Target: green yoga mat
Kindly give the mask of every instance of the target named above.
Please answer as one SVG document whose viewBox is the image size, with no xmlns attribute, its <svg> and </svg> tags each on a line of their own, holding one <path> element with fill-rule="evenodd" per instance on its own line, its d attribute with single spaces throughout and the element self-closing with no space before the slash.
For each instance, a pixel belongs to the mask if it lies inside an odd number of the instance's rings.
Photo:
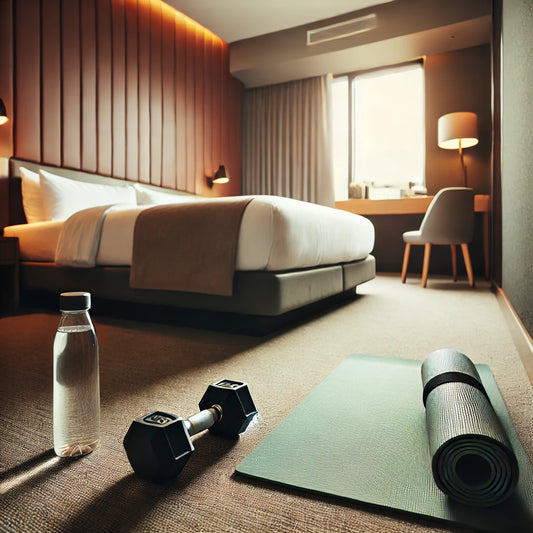
<svg viewBox="0 0 533 533">
<path fill-rule="evenodd" d="M 494 506 L 481 508 L 459 503 L 445 495 L 437 486 L 433 478 L 426 423 L 426 414 L 422 398 L 421 361 L 416 361 L 354 354 L 339 365 L 236 469 L 239 474 L 301 489 L 438 519 L 483 531 L 533 531 L 533 468 L 519 441 L 491 371 L 487 365 L 475 365 L 491 403 L 505 431 L 519 466 L 518 484 L 509 498 Z"/>
</svg>

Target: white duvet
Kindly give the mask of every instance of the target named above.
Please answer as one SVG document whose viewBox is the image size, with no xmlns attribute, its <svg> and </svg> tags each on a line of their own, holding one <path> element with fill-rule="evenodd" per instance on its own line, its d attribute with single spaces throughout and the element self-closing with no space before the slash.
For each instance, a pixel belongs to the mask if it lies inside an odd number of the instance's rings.
<svg viewBox="0 0 533 533">
<path fill-rule="evenodd" d="M 374 227 L 368 219 L 352 213 L 297 200 L 274 196 L 256 196 L 248 205 L 243 215 L 238 242 L 236 265 L 236 270 L 283 270 L 316 266 L 363 259 L 372 251 L 374 244 Z M 60 266 L 91 267 L 96 265 L 131 266 L 133 238 L 136 217 L 142 210 L 153 206 L 114 205 L 80 211 L 64 221 L 43 222 L 5 227 L 4 236 L 15 236 L 19 238 L 21 260 L 26 261 L 56 262 Z M 183 238 L 195 238 L 185 234 Z"/>
</svg>

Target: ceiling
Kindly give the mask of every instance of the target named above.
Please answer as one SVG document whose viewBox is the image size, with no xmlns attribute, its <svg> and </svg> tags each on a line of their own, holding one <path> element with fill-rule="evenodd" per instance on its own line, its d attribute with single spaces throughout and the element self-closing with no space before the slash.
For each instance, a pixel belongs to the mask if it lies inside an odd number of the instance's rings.
<svg viewBox="0 0 533 533">
<path fill-rule="evenodd" d="M 346 13 L 352 12 L 372 6 L 387 3 L 394 0 L 268 0 L 264 1 L 252 0 L 165 0 L 165 2 L 199 23 L 224 40 L 229 43 L 329 18 Z"/>
<path fill-rule="evenodd" d="M 488 43 L 492 33 L 492 0 L 380 0 L 163 0 L 168 4 L 197 22 L 230 44 L 230 73 L 248 88 L 268 85 L 330 73 L 335 74 L 375 68 Z M 356 13 L 365 14 L 376 12 L 380 23 L 370 32 L 363 32 L 313 45 L 307 43 L 307 29 L 316 27 L 318 21 L 329 24 L 348 19 Z"/>
</svg>

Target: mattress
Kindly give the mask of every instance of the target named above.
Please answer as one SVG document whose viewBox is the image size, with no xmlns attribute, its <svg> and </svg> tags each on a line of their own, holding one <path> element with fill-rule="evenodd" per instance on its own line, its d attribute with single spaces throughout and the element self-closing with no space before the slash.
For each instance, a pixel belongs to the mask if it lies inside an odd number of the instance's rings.
<svg viewBox="0 0 533 533">
<path fill-rule="evenodd" d="M 348 212 L 288 198 L 267 195 L 254 197 L 247 207 L 242 219 L 237 248 L 236 270 L 249 271 L 264 270 L 277 271 L 340 263 L 365 259 L 371 252 L 374 245 L 374 227 L 368 219 Z M 131 266 L 133 239 L 136 218 L 141 211 L 152 206 L 124 206 L 118 205 L 108 209 L 97 236 L 95 264 L 103 266 Z M 63 221 L 52 221 L 4 227 L 4 235 L 19 237 L 21 261 L 59 262 L 55 251 L 77 244 L 61 242 L 63 235 L 77 231 L 64 231 L 71 219 Z M 77 233 L 84 234 L 84 227 L 79 227 Z"/>
</svg>

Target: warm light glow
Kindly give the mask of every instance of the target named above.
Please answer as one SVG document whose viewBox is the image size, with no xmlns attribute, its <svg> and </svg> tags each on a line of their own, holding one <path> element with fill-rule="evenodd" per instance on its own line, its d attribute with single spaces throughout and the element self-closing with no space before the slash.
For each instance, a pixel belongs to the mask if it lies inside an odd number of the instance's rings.
<svg viewBox="0 0 533 533">
<path fill-rule="evenodd" d="M 0 125 L 2 125 L 8 122 L 8 117 L 6 116 L 0 116 Z"/>
<path fill-rule="evenodd" d="M 478 127 L 477 114 L 470 112 L 453 112 L 440 117 L 438 121 L 438 147 L 445 149 L 458 149 L 467 148 L 478 144 Z"/>
<path fill-rule="evenodd" d="M 213 179 L 213 182 L 218 184 L 222 184 L 227 183 L 230 181 L 228 177 L 219 177 L 221 178 L 217 178 Z"/>
<path fill-rule="evenodd" d="M 175 16 L 177 20 L 181 19 L 181 24 L 184 28 L 188 24 L 193 31 L 198 29 L 204 33 L 204 38 L 210 36 L 214 39 L 219 40 L 221 43 L 226 44 L 222 39 L 211 31 L 189 17 L 180 11 L 166 3 L 161 1 L 162 6 L 162 10 L 163 16 L 167 16 L 171 18 Z"/>
</svg>

